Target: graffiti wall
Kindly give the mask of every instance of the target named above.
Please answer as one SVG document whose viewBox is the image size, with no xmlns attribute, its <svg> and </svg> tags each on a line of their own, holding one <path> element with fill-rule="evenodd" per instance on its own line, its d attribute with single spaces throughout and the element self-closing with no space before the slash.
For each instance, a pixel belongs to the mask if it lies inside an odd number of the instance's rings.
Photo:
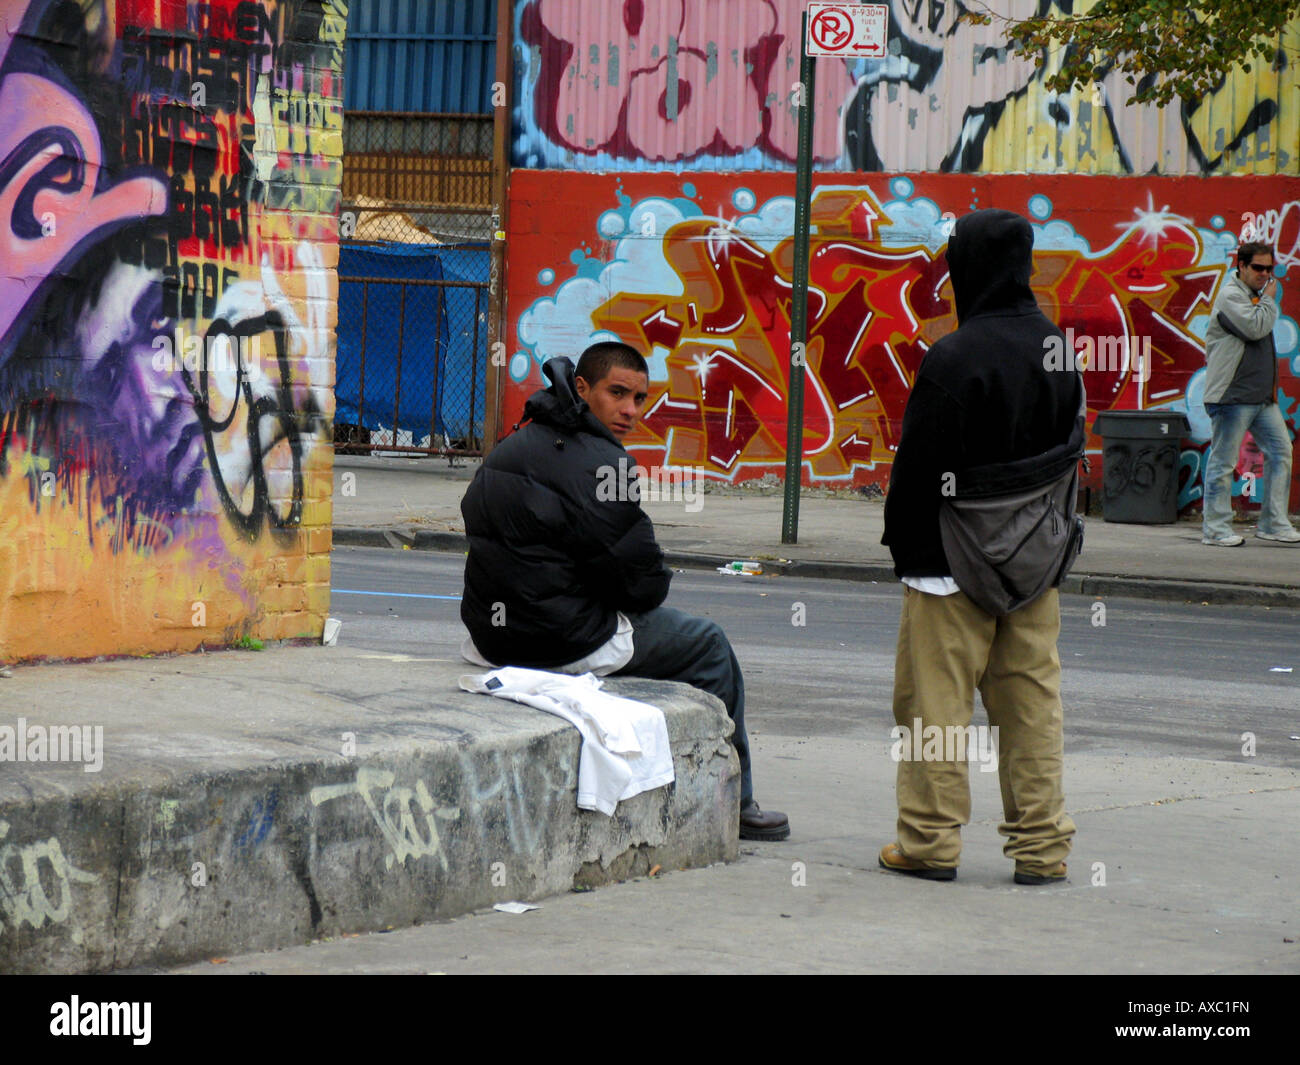
<svg viewBox="0 0 1300 1065">
<path fill-rule="evenodd" d="M 1009 52 L 999 20 L 981 27 L 959 21 L 963 6 L 934 0 L 890 0 L 888 58 L 868 60 L 820 59 L 817 66 L 815 156 L 823 168 L 850 171 L 935 171 L 1191 175 L 1300 173 L 1300 75 L 1293 59 L 1300 44 L 1300 21 L 1291 23 L 1275 63 L 1227 78 L 1215 92 L 1182 107 L 1126 106 L 1131 89 L 1117 71 L 1089 91 L 1058 95 L 1042 85 L 1055 68 L 1055 57 L 1019 58 Z M 801 0 L 515 0 L 516 83 L 512 161 L 518 167 L 599 171 L 652 169 L 741 171 L 790 168 L 796 154 Z M 1040 0 L 1002 0 L 987 10 L 1020 19 L 1039 12 Z M 1093 0 L 1045 0 L 1042 10 L 1083 13 Z"/>
<path fill-rule="evenodd" d="M 328 606 L 333 360 L 341 141 L 341 60 L 347 0 L 0 0 L 0 619 L 0 661 L 46 656 L 73 657 L 224 645 L 246 635 L 268 638 L 319 635 Z"/>
<path fill-rule="evenodd" d="M 820 176 L 814 182 L 805 407 L 805 481 L 832 484 L 886 484 L 912 380 L 928 346 L 957 326 L 943 251 L 954 218 L 976 208 L 999 207 L 1025 214 L 1036 229 L 1034 290 L 1046 314 L 1066 330 L 1084 374 L 1091 418 L 1105 409 L 1185 411 L 1193 429 L 1181 455 L 1180 506 L 1198 501 L 1209 425 L 1201 398 L 1205 372 L 1203 339 L 1210 307 L 1244 228 L 1277 246 L 1283 312 L 1277 329 L 1278 399 L 1294 435 L 1300 431 L 1300 295 L 1289 279 L 1300 267 L 1300 180 L 1284 178 L 1205 179 L 861 174 Z M 540 365 L 553 355 L 577 355 L 592 339 L 618 337 L 648 353 L 652 384 L 643 422 L 625 442 L 642 466 L 695 466 L 719 480 L 740 481 L 770 472 L 783 476 L 794 211 L 791 177 L 777 173 L 592 175 L 516 170 L 512 176 L 508 266 L 510 346 L 504 424 L 518 422 L 526 396 L 543 385 Z M 1092 484 L 1100 485 L 1101 462 L 1092 462 Z M 1099 456 L 1102 442 L 1093 435 L 1089 450 Z"/>
</svg>

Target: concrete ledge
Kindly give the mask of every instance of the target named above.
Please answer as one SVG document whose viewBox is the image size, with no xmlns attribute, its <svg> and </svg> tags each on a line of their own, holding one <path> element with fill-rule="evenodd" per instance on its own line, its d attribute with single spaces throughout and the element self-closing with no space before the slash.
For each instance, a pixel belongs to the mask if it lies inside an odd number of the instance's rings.
<svg viewBox="0 0 1300 1065">
<path fill-rule="evenodd" d="M 670 870 L 733 860 L 738 852 L 739 768 L 721 702 L 684 684 L 630 679 L 606 682 L 609 690 L 654 703 L 665 709 L 677 781 L 620 804 L 613 819 L 575 808 L 579 734 L 564 722 L 536 710 L 455 688 L 465 663 L 365 653 L 342 648 L 284 648 L 273 651 L 18 669 L 5 688 L 0 724 L 103 726 L 103 771 L 88 774 L 80 763 L 0 762 L 0 972 L 84 972 L 173 963 L 307 942 L 318 937 L 416 924 L 513 899 L 528 900 L 643 874 L 656 863 Z"/>
</svg>

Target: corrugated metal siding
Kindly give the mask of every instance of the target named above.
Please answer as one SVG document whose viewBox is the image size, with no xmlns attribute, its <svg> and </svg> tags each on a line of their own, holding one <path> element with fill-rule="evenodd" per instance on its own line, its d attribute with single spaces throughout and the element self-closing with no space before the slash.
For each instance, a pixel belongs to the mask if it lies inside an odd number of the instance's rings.
<svg viewBox="0 0 1300 1065">
<path fill-rule="evenodd" d="M 345 109 L 367 111 L 404 111 L 473 114 L 490 113 L 495 57 L 497 0 L 353 0 L 349 7 L 345 65 Z"/>
<path fill-rule="evenodd" d="M 1217 92 L 1192 107 L 1128 106 L 1131 87 L 1118 75 L 1099 90 L 1058 96 L 1043 89 L 1042 80 L 1057 64 L 1051 55 L 1042 69 L 1009 53 L 998 24 L 982 28 L 957 22 L 958 5 L 912 5 L 890 0 L 890 58 L 870 61 L 818 60 L 815 146 L 819 169 L 1120 174 L 1299 174 L 1300 166 L 1300 76 L 1296 63 L 1233 74 Z M 798 114 L 789 97 L 798 77 L 800 16 L 806 0 L 515 0 L 516 82 L 512 163 L 520 167 L 590 170 L 736 171 L 792 169 Z M 1299 20 L 1290 24 L 1283 43 L 1293 54 L 1300 46 Z"/>
</svg>

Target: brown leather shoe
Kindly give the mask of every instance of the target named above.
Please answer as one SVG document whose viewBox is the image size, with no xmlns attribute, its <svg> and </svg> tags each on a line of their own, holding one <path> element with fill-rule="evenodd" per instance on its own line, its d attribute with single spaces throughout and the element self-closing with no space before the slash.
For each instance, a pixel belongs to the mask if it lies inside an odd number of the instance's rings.
<svg viewBox="0 0 1300 1065">
<path fill-rule="evenodd" d="M 884 869 L 923 879 L 948 881 L 956 878 L 956 867 L 928 867 L 905 856 L 895 841 L 884 846 L 879 855 L 879 865 Z"/>
<path fill-rule="evenodd" d="M 759 841 L 779 841 L 787 839 L 790 835 L 790 828 L 787 816 L 783 813 L 776 811 L 762 811 L 756 802 L 751 801 L 747 806 L 741 808 L 739 816 L 739 837 L 744 840 Z"/>
<path fill-rule="evenodd" d="M 1017 863 L 1013 879 L 1016 884 L 1036 886 L 1063 883 L 1067 881 L 1067 866 L 1065 862 L 1061 862 L 1057 866 L 1031 873 L 1028 868 Z"/>
</svg>

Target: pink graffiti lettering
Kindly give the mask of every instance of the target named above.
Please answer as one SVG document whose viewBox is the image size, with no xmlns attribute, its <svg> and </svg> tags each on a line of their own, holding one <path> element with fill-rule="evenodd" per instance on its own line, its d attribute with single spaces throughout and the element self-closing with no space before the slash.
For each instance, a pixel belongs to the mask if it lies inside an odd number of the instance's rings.
<svg viewBox="0 0 1300 1065">
<path fill-rule="evenodd" d="M 128 178 L 99 193 L 95 192 L 103 160 L 101 143 L 90 115 L 74 96 L 46 79 L 23 73 L 11 73 L 0 85 L 0 260 L 5 266 L 0 281 L 0 339 L 4 338 L 40 284 L 88 240 L 118 223 L 164 212 L 167 204 L 166 186 L 150 177 Z"/>
<path fill-rule="evenodd" d="M 704 153 L 730 154 L 758 146 L 788 161 L 795 159 L 797 139 L 800 17 L 805 5 L 799 0 L 715 0 L 709 4 L 671 0 L 648 3 L 630 0 L 621 5 L 621 18 L 594 18 L 589 7 L 566 0 L 538 0 L 525 15 L 524 38 L 539 46 L 542 68 L 536 94 L 537 120 L 556 142 L 575 152 L 664 161 L 688 158 Z M 817 76 L 818 121 L 814 151 L 818 159 L 831 160 L 839 155 L 839 111 L 855 85 L 844 61 L 822 61 Z"/>
</svg>

